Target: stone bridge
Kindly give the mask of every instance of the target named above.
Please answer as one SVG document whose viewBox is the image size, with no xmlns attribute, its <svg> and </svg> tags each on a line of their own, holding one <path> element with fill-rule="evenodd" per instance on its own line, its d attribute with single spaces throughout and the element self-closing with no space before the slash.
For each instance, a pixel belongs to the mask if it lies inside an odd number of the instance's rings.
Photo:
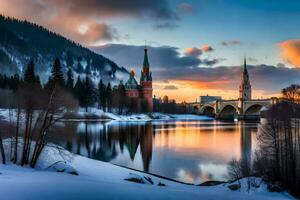
<svg viewBox="0 0 300 200">
<path fill-rule="evenodd" d="M 268 99 L 260 99 L 244 100 L 240 99 L 234 100 L 224 100 L 216 101 L 206 104 L 195 103 L 191 106 L 193 106 L 193 111 L 199 114 L 202 114 L 211 116 L 215 116 L 216 118 L 223 119 L 230 119 L 234 118 L 241 119 L 255 119 L 260 118 L 261 111 L 267 109 L 272 105 L 277 103 L 277 98 L 272 98 Z"/>
</svg>

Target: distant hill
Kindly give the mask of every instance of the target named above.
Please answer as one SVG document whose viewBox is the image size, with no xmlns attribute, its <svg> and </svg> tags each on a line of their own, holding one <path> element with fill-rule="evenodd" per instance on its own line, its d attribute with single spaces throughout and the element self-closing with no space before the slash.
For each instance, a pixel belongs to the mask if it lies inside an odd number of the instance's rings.
<svg viewBox="0 0 300 200">
<path fill-rule="evenodd" d="M 70 40 L 65 38 L 58 34 L 51 32 L 43 27 L 29 22 L 5 17 L 0 15 L 0 72 L 10 75 L 17 73 L 22 74 L 24 67 L 30 59 L 34 59 L 36 66 L 36 71 L 40 76 L 43 82 L 47 80 L 51 70 L 51 67 L 56 57 L 60 59 L 65 71 L 70 67 L 78 74 L 90 72 L 94 79 L 98 79 L 102 78 L 105 82 L 110 81 L 117 81 L 127 74 L 127 70 L 118 66 L 117 64 L 101 55 L 97 54 L 86 48 Z"/>
</svg>

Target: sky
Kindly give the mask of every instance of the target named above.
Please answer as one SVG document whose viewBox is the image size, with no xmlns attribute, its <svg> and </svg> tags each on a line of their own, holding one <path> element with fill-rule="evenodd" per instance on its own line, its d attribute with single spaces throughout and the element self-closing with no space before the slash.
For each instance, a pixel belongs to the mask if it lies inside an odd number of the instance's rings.
<svg viewBox="0 0 300 200">
<path fill-rule="evenodd" d="M 129 70 L 135 69 L 138 81 L 143 59 L 143 49 L 146 43 L 148 49 L 150 65 L 153 76 L 154 94 L 159 97 L 166 95 L 179 101 L 195 101 L 201 95 L 220 95 L 226 99 L 238 98 L 238 87 L 240 82 L 241 66 L 246 56 L 248 65 L 254 98 L 265 98 L 279 95 L 282 88 L 294 83 L 300 83 L 300 20 L 300 1 L 294 0 L 188 0 L 128 0 L 124 1 L 110 0 L 0 0 L 0 13 L 4 15 L 27 20 L 41 25 L 81 44 L 115 61 L 119 66 L 123 66 Z"/>
</svg>

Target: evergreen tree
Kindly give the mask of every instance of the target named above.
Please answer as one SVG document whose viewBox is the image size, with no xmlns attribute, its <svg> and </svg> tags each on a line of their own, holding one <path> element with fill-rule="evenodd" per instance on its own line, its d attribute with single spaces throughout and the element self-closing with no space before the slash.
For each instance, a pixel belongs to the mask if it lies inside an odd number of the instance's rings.
<svg viewBox="0 0 300 200">
<path fill-rule="evenodd" d="M 103 82 L 104 81 L 100 80 L 98 86 L 98 93 L 99 107 L 104 110 L 105 110 L 105 104 L 106 100 L 105 95 L 106 87 Z"/>
<path fill-rule="evenodd" d="M 84 85 L 84 89 L 83 94 L 84 92 L 84 97 L 83 102 L 87 113 L 88 110 L 88 107 L 93 105 L 94 104 L 96 99 L 95 96 L 94 87 L 92 82 L 87 74 L 86 73 Z"/>
<path fill-rule="evenodd" d="M 0 88 L 5 88 L 4 83 L 4 75 L 0 74 Z"/>
<path fill-rule="evenodd" d="M 36 83 L 37 83 L 37 82 L 34 70 L 34 63 L 32 59 L 28 64 L 25 70 L 24 77 L 24 82 L 29 84 L 33 84 L 32 85 Z"/>
<path fill-rule="evenodd" d="M 118 86 L 118 110 L 119 114 L 122 114 L 124 108 L 126 104 L 126 95 L 125 91 L 126 93 L 125 87 L 122 81 L 120 81 L 120 84 Z"/>
<path fill-rule="evenodd" d="M 52 73 L 52 77 L 51 77 L 54 83 L 55 84 L 59 84 L 60 86 L 64 86 L 64 78 L 61 65 L 59 60 L 60 59 L 56 58 L 53 65 L 51 73 Z"/>
<path fill-rule="evenodd" d="M 80 78 L 80 76 L 78 76 L 77 79 L 76 83 L 74 87 L 74 95 L 78 100 L 81 107 L 83 105 L 84 93 L 84 86 Z"/>
<path fill-rule="evenodd" d="M 66 86 L 67 90 L 70 90 L 68 91 L 73 92 L 74 82 L 73 73 L 71 68 L 69 68 L 67 73 L 67 77 Z"/>
<path fill-rule="evenodd" d="M 9 79 L 8 78 L 5 74 L 3 80 L 3 88 L 8 88 Z"/>
<path fill-rule="evenodd" d="M 106 94 L 106 101 L 107 109 L 110 113 L 111 112 L 111 108 L 112 96 L 112 90 L 110 82 L 109 82 L 107 86 L 105 94 Z"/>
<path fill-rule="evenodd" d="M 16 74 L 11 78 L 10 89 L 16 91 L 17 90 L 19 86 L 21 81 L 20 82 L 20 78 L 18 74 Z"/>
</svg>

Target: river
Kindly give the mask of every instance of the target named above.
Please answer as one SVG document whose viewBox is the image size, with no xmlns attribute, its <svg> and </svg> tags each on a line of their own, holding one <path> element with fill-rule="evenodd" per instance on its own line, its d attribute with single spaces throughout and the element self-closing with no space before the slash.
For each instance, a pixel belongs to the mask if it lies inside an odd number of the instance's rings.
<svg viewBox="0 0 300 200">
<path fill-rule="evenodd" d="M 228 180 L 228 162 L 235 158 L 240 159 L 243 155 L 250 159 L 256 147 L 256 135 L 258 122 L 235 122 L 212 120 L 199 120 L 195 121 L 179 120 L 164 121 L 158 120 L 149 122 L 121 122 L 117 121 L 105 122 L 66 122 L 55 128 L 49 140 L 61 145 L 70 151 L 94 159 L 104 161 L 156 174 L 188 183 L 193 183 L 197 184 L 205 181 L 212 180 L 224 181 Z"/>
</svg>

